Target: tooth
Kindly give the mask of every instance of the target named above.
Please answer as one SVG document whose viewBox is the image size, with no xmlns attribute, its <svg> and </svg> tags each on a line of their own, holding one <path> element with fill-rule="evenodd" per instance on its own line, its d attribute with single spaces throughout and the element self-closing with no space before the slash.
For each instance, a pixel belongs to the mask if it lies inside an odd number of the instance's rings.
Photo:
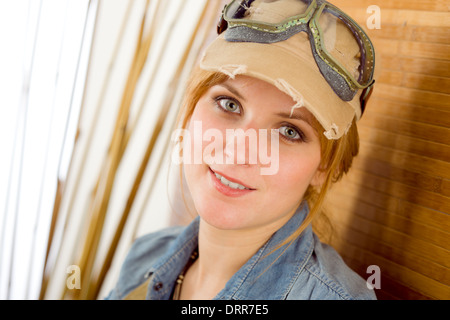
<svg viewBox="0 0 450 320">
<path fill-rule="evenodd" d="M 228 185 L 228 180 L 226 178 L 222 177 L 220 178 L 222 179 L 220 179 L 222 183 Z"/>
<path fill-rule="evenodd" d="M 225 185 L 230 187 L 230 188 L 242 190 L 247 189 L 247 188 L 237 183 L 234 183 L 228 180 L 222 176 L 216 173 L 214 173 L 217 178 L 218 179 L 222 182 L 221 183 Z"/>
<path fill-rule="evenodd" d="M 229 183 L 229 187 L 230 187 L 234 189 L 238 189 L 238 188 L 240 185 L 236 183 L 231 182 Z"/>
</svg>

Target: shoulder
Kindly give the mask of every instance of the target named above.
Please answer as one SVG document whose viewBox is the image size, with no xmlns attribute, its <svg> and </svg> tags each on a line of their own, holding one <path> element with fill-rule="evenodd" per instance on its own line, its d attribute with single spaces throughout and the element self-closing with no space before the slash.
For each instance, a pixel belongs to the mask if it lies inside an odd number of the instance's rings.
<svg viewBox="0 0 450 320">
<path fill-rule="evenodd" d="M 289 299 L 333 300 L 375 300 L 376 296 L 373 290 L 368 289 L 365 280 L 355 272 L 349 268 L 338 253 L 330 246 L 323 243 L 314 235 L 314 248 L 313 252 L 294 285 L 290 295 Z"/>
<path fill-rule="evenodd" d="M 156 262 L 161 257 L 168 251 L 175 240 L 186 227 L 172 227 L 163 230 L 145 235 L 135 240 L 132 245 L 121 268 L 118 281 L 116 286 L 110 293 L 107 299 L 121 299 L 129 293 L 133 289 L 145 282 L 148 271 Z"/>
<path fill-rule="evenodd" d="M 186 227 L 179 226 L 167 228 L 153 233 L 151 233 L 143 236 L 136 239 L 132 245 L 125 261 L 124 266 L 128 263 L 143 259 L 146 260 L 150 256 L 158 256 L 166 251 L 171 244 L 173 240 L 177 238 L 182 232 Z"/>
</svg>

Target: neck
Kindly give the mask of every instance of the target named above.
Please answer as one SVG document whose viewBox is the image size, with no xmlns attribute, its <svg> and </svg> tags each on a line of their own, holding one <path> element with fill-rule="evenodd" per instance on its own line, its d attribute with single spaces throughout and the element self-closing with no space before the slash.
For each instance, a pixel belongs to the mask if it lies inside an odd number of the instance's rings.
<svg viewBox="0 0 450 320">
<path fill-rule="evenodd" d="M 187 271 L 181 293 L 181 299 L 196 299 L 200 300 L 213 298 L 224 288 L 226 284 L 231 278 L 269 239 L 283 224 L 287 222 L 291 215 L 287 215 L 285 219 L 281 219 L 269 224 L 250 229 L 232 230 L 225 230 L 216 228 L 200 218 L 198 242 L 199 257 Z"/>
<path fill-rule="evenodd" d="M 255 230 L 222 230 L 214 227 L 201 220 L 199 234 L 199 246 L 198 275 L 202 278 L 207 278 L 211 277 L 218 278 L 226 278 L 227 281 L 257 252 L 262 245 L 268 241 L 276 229 L 266 228 Z"/>
<path fill-rule="evenodd" d="M 244 229 L 226 230 L 217 228 L 200 218 L 200 222 L 198 236 L 198 245 L 199 257 L 187 271 L 181 293 L 181 299 L 212 299 L 222 290 L 230 279 L 270 238 L 279 229 L 295 214 L 296 210 L 270 223 L 257 226 L 257 227 Z"/>
<path fill-rule="evenodd" d="M 228 281 L 269 239 L 282 225 L 286 221 L 279 221 L 271 225 L 253 229 L 237 230 L 224 230 L 216 228 L 201 219 L 199 231 L 199 257 L 193 265 L 188 269 L 185 281 L 188 284 L 183 288 L 182 297 L 192 299 L 211 299 L 219 293 L 225 286 Z"/>
</svg>

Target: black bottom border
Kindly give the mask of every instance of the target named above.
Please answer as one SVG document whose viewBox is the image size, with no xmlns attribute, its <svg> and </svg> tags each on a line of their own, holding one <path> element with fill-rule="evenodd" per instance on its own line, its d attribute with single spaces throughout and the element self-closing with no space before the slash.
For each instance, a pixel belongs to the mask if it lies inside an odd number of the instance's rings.
<svg viewBox="0 0 450 320">
<path fill-rule="evenodd" d="M 362 319 L 368 317 L 392 317 L 398 314 L 403 318 L 408 314 L 414 314 L 428 310 L 433 310 L 433 314 L 438 314 L 438 312 L 448 310 L 449 304 L 431 301 L 55 301 L 16 301 L 3 301 L 3 311 L 6 315 L 10 308 L 15 316 L 28 315 L 34 316 L 39 315 L 57 316 L 58 319 L 74 316 L 82 320 L 94 317 L 104 318 L 111 315 L 113 319 L 122 318 L 127 319 L 131 316 L 143 316 L 148 319 L 244 319 L 292 319 L 308 317 L 313 311 L 314 317 L 339 316 Z M 432 309 L 428 308 L 421 303 L 433 303 Z"/>
</svg>

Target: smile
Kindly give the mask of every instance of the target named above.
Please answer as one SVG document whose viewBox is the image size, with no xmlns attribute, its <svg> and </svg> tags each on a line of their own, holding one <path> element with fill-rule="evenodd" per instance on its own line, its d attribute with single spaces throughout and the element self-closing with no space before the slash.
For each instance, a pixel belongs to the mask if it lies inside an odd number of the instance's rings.
<svg viewBox="0 0 450 320">
<path fill-rule="evenodd" d="M 213 172 L 214 174 L 221 183 L 233 189 L 246 190 L 244 189 L 250 190 L 250 188 L 248 188 L 240 184 L 233 182 L 232 182 L 228 180 L 224 177 L 220 175 L 217 173 Z"/>
<path fill-rule="evenodd" d="M 216 172 L 209 168 L 213 184 L 218 191 L 223 194 L 227 196 L 234 197 L 239 197 L 254 191 L 256 190 L 249 187 L 245 185 L 241 182 L 236 181 L 228 177 L 225 177 L 221 174 Z"/>
</svg>

